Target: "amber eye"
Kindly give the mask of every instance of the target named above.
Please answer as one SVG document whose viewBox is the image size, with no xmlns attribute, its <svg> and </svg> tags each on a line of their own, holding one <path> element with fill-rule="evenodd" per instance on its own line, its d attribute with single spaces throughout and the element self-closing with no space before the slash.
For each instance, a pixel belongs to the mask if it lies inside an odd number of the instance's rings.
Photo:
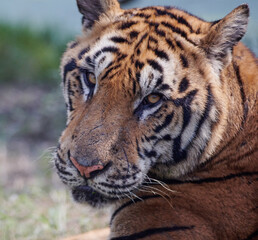
<svg viewBox="0 0 258 240">
<path fill-rule="evenodd" d="M 158 94 L 151 94 L 146 97 L 146 101 L 150 104 L 154 104 L 160 101 L 161 100 L 161 96 Z"/>
<path fill-rule="evenodd" d="M 96 78 L 94 74 L 92 73 L 88 73 L 88 80 L 91 84 L 96 85 Z"/>
</svg>

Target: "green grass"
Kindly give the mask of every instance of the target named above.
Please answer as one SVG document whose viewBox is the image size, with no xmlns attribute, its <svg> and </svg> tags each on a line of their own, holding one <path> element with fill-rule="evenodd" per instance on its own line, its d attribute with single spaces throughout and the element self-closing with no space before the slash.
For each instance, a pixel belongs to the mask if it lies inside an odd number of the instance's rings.
<svg viewBox="0 0 258 240">
<path fill-rule="evenodd" d="M 66 43 L 70 40 L 69 36 L 66 40 L 60 40 L 58 31 L 51 29 L 47 29 L 39 31 L 32 30 L 27 26 L 22 25 L 12 26 L 4 23 L 0 23 L 0 83 L 6 83 L 10 84 L 19 82 L 23 84 L 28 83 L 38 84 L 39 83 L 44 85 L 58 82 L 60 81 L 59 72 L 59 66 L 61 55 L 65 49 Z"/>
</svg>

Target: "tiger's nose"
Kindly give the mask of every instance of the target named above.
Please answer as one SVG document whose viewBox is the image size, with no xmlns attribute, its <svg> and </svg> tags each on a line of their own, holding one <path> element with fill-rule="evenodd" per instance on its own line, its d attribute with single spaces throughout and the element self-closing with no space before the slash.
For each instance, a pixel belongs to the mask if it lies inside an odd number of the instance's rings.
<svg viewBox="0 0 258 240">
<path fill-rule="evenodd" d="M 85 176 L 86 178 L 90 178 L 92 174 L 97 172 L 98 171 L 102 170 L 104 167 L 104 166 L 100 164 L 89 166 L 84 166 L 79 163 L 75 158 L 71 157 L 70 158 L 71 160 L 74 165 L 78 170 L 80 172 L 81 176 Z"/>
</svg>

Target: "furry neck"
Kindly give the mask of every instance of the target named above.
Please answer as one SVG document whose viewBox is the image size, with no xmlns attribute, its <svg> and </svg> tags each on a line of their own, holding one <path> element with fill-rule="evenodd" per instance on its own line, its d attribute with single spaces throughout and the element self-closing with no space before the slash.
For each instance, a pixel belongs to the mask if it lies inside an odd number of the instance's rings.
<svg viewBox="0 0 258 240">
<path fill-rule="evenodd" d="M 257 149 L 258 135 L 257 116 L 258 108 L 257 101 L 258 79 L 257 73 L 258 71 L 258 61 L 248 49 L 241 43 L 234 47 L 232 63 L 222 73 L 222 80 L 227 81 L 228 101 L 229 102 L 228 109 L 227 125 L 223 134 L 221 143 L 217 148 L 213 156 L 194 173 L 200 177 L 211 175 L 225 175 L 244 171 L 251 172 L 258 168 L 258 156 Z"/>
<path fill-rule="evenodd" d="M 257 103 L 256 105 L 258 76 L 254 74 L 258 72 L 257 60 L 252 54 L 243 44 L 239 43 L 234 49 L 231 63 L 222 71 L 220 76 L 221 86 L 220 95 L 216 95 L 217 108 L 221 115 L 219 120 L 212 126 L 207 125 L 202 131 L 207 131 L 208 128 L 212 133 L 210 139 L 205 150 L 200 155 L 198 148 L 194 150 L 194 146 L 200 146 L 200 144 L 193 144 L 192 151 L 188 155 L 188 159 L 176 164 L 170 165 L 162 164 L 158 164 L 151 170 L 150 175 L 160 179 L 176 179 L 192 177 L 196 177 L 200 171 L 212 175 L 212 169 L 221 169 L 221 174 L 226 174 L 232 172 L 232 168 L 242 165 L 251 166 L 242 156 L 247 156 L 257 143 L 257 126 L 255 116 L 257 113 Z M 238 157 L 241 163 L 235 164 Z M 226 172 L 222 172 L 223 168 Z M 205 136 L 205 132 L 202 134 Z"/>
</svg>

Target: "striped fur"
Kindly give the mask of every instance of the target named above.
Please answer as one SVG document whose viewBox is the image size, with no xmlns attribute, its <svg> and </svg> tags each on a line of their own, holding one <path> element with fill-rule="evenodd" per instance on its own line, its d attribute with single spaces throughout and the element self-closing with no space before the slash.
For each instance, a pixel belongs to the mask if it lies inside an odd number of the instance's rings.
<svg viewBox="0 0 258 240">
<path fill-rule="evenodd" d="M 122 10 L 116 0 L 98 0 L 93 3 L 86 0 L 77 0 L 78 7 L 83 16 L 83 34 L 70 44 L 64 54 L 61 65 L 64 98 L 67 106 L 67 125 L 60 138 L 55 159 L 57 171 L 61 179 L 71 190 L 74 199 L 79 202 L 99 206 L 112 203 L 114 207 L 114 213 L 111 219 L 111 239 L 252 239 L 256 235 L 257 215 L 254 210 L 257 206 L 257 199 L 253 193 L 258 172 L 257 159 L 257 107 L 258 65 L 257 60 L 245 46 L 239 42 L 245 33 L 248 21 L 249 10 L 247 5 L 241 5 L 220 21 L 208 22 L 176 8 L 154 7 L 139 9 Z M 85 167 L 99 165 L 103 165 L 103 170 L 95 172 L 91 177 L 82 176 L 70 159 L 72 158 Z M 95 76 L 96 83 L 89 82 L 89 76 Z"/>
</svg>

